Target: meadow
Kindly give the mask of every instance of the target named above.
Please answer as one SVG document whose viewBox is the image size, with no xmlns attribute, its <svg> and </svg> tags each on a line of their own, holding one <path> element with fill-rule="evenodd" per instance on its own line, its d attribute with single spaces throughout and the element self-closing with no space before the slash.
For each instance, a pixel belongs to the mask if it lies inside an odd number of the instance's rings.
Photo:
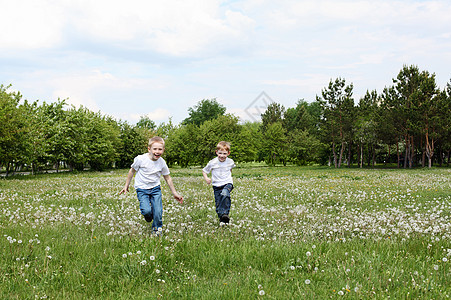
<svg viewBox="0 0 451 300">
<path fill-rule="evenodd" d="M 451 295 L 451 169 L 396 170 L 392 169 L 332 169 L 324 167 L 248 167 L 233 169 L 235 188 L 232 192 L 231 224 L 221 226 L 216 217 L 212 189 L 204 183 L 199 168 L 171 169 L 175 187 L 186 198 L 183 206 L 172 198 L 166 184 L 162 179 L 164 215 L 163 236 L 155 237 L 150 234 L 150 225 L 141 217 L 134 189 L 126 195 L 117 195 L 125 182 L 127 170 L 103 172 L 62 173 L 0 179 L 0 297 L 7 299 L 332 299 L 448 299 Z"/>
</svg>

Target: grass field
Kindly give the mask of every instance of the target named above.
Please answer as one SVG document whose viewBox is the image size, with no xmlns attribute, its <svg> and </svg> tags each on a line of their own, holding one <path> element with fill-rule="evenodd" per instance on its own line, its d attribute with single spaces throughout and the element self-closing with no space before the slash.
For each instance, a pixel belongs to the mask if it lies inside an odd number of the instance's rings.
<svg viewBox="0 0 451 300">
<path fill-rule="evenodd" d="M 164 231 L 162 237 L 151 237 L 149 224 L 141 217 L 135 193 L 117 196 L 125 181 L 127 170 L 98 173 L 71 173 L 28 176 L 0 180 L 0 249 L 0 296 L 5 299 L 301 299 L 443 299 L 451 297 L 451 169 L 374 170 L 283 167 L 248 167 L 234 169 L 235 188 L 232 193 L 231 225 L 220 227 L 216 216 L 212 189 L 203 182 L 200 169 L 172 169 L 171 173 L 177 190 L 186 197 L 183 206 L 173 200 L 163 179 Z"/>
</svg>

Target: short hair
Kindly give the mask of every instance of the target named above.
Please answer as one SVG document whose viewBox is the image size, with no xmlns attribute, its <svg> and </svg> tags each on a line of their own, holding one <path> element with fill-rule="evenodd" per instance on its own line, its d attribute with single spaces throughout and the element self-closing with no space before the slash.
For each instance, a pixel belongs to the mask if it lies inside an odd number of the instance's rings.
<svg viewBox="0 0 451 300">
<path fill-rule="evenodd" d="M 157 142 L 163 144 L 163 148 L 165 145 L 164 139 L 158 136 L 153 136 L 155 137 L 150 138 L 148 144 L 149 148 L 150 147 L 155 143 Z"/>
<path fill-rule="evenodd" d="M 226 152 L 230 152 L 230 147 L 231 149 L 230 143 L 225 141 L 221 141 L 217 144 L 216 149 L 216 151 L 223 150 L 228 151 Z"/>
</svg>

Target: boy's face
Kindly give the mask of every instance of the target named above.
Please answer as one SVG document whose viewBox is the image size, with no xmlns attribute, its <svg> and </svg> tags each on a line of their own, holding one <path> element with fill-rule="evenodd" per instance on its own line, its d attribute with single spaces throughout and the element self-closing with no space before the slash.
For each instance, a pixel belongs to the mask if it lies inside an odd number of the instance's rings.
<svg viewBox="0 0 451 300">
<path fill-rule="evenodd" d="M 149 153 L 151 157 L 151 159 L 155 161 L 157 160 L 163 155 L 164 151 L 164 145 L 161 143 L 155 142 L 150 146 L 148 147 Z"/>
<path fill-rule="evenodd" d="M 229 156 L 230 152 L 223 149 L 219 150 L 216 150 L 216 153 L 220 162 L 224 162 L 228 156 Z"/>
</svg>

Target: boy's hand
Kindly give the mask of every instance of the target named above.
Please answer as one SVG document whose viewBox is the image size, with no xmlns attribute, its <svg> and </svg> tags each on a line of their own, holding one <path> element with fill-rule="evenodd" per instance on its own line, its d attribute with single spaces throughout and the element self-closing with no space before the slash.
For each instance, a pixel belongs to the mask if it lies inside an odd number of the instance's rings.
<svg viewBox="0 0 451 300">
<path fill-rule="evenodd" d="M 212 180 L 209 178 L 205 178 L 206 183 L 209 185 L 210 185 Z"/>
<path fill-rule="evenodd" d="M 128 187 L 124 187 L 119 193 L 119 195 L 124 194 L 124 195 L 129 191 Z"/>
<path fill-rule="evenodd" d="M 177 193 L 173 195 L 176 200 L 181 204 L 183 204 L 183 196 L 181 196 L 181 195 Z"/>
</svg>

